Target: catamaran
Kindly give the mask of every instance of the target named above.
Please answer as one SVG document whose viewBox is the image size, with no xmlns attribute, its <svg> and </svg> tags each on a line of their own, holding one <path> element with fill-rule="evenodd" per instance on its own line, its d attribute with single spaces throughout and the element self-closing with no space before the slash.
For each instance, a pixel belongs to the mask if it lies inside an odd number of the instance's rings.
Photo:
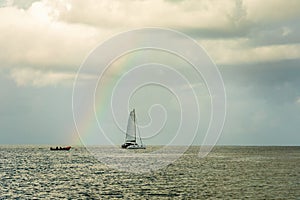
<svg viewBox="0 0 300 200">
<path fill-rule="evenodd" d="M 145 149 L 147 148 L 143 145 L 142 140 L 140 136 L 140 132 L 138 131 L 137 130 L 138 128 L 136 124 L 136 118 L 135 109 L 133 109 L 130 113 L 129 115 L 127 128 L 125 140 L 125 143 L 121 145 L 122 148 L 127 149 Z M 138 136 L 140 141 L 140 144 L 137 143 L 137 132 L 138 132 Z"/>
</svg>

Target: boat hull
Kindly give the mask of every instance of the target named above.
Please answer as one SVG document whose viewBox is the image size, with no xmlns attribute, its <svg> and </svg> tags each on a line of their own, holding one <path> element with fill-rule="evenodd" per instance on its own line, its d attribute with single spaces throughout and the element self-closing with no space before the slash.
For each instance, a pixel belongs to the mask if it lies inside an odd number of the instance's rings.
<svg viewBox="0 0 300 200">
<path fill-rule="evenodd" d="M 68 147 L 62 147 L 64 148 L 61 147 L 57 148 L 59 147 L 54 148 L 50 147 L 50 150 L 53 151 L 69 151 L 71 148 L 71 146 L 66 146 Z"/>
<path fill-rule="evenodd" d="M 129 146 L 125 149 L 146 149 L 146 147 L 144 146 L 136 145 L 132 145 L 130 146 Z"/>
<path fill-rule="evenodd" d="M 140 145 L 136 143 L 123 143 L 121 147 L 125 149 L 146 149 L 146 147 L 142 145 Z"/>
<path fill-rule="evenodd" d="M 129 146 L 136 145 L 136 143 L 127 142 L 121 145 L 121 147 L 125 149 L 129 147 Z"/>
</svg>

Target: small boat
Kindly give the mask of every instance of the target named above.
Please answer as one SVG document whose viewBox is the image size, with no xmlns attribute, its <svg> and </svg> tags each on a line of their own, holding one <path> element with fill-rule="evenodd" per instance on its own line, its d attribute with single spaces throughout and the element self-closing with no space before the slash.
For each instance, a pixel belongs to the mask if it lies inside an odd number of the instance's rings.
<svg viewBox="0 0 300 200">
<path fill-rule="evenodd" d="M 146 148 L 143 144 L 140 135 L 138 130 L 139 137 L 140 143 L 139 145 L 137 142 L 137 131 L 136 118 L 135 109 L 134 109 L 130 112 L 129 116 L 127 128 L 125 140 L 125 143 L 121 145 L 122 148 L 127 149 L 146 149 Z"/>
<path fill-rule="evenodd" d="M 71 146 L 68 146 L 64 147 L 54 147 L 56 148 L 50 147 L 50 150 L 55 151 L 69 151 L 71 148 Z"/>
</svg>

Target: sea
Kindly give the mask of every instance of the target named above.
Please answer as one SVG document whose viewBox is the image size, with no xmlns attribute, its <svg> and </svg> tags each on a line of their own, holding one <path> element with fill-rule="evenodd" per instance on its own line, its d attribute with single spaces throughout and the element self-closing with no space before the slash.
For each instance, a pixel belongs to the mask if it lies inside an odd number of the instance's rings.
<svg viewBox="0 0 300 200">
<path fill-rule="evenodd" d="M 85 147 L 74 147 L 69 151 L 50 151 L 48 145 L 38 145 L 30 146 L 19 145 L 15 146 L 9 145 L 1 145 L 0 150 L 0 199 L 300 199 L 300 146 L 216 146 L 204 159 L 198 156 L 199 147 L 195 146 L 189 147 L 185 153 L 169 164 L 159 169 L 144 173 L 138 173 L 126 171 L 111 166 L 97 158 Z M 98 147 L 99 151 L 108 152 L 106 147 Z M 172 154 L 172 148 L 165 155 Z"/>
</svg>

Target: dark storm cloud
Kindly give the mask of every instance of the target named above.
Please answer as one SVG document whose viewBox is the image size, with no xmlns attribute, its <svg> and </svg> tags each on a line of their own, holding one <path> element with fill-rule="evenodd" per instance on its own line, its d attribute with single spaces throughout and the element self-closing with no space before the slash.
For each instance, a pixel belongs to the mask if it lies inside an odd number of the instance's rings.
<svg viewBox="0 0 300 200">
<path fill-rule="evenodd" d="M 222 68 L 221 71 L 225 81 L 225 83 L 238 85 L 242 87 L 249 87 L 253 88 L 252 95 L 253 96 L 266 99 L 270 102 L 277 103 L 293 103 L 296 98 L 300 96 L 300 91 L 299 87 L 300 83 L 300 69 L 299 65 L 300 61 L 298 58 L 294 60 L 289 60 L 274 62 L 252 64 L 244 65 L 239 67 L 237 66 L 227 66 Z"/>
<path fill-rule="evenodd" d="M 300 60 L 284 60 L 286 61 L 271 62 L 251 64 L 239 66 L 226 66 L 221 68 L 221 72 L 223 76 L 228 99 L 227 104 L 227 119 L 220 143 L 227 144 L 246 144 L 250 145 L 255 144 L 267 144 L 271 145 L 286 144 L 298 144 L 300 136 L 294 132 L 299 129 L 299 122 L 300 118 L 299 114 L 300 108 L 299 100 L 300 96 L 300 91 L 299 87 L 300 83 L 300 70 L 299 66 Z M 234 142 L 231 138 L 235 138 Z"/>
</svg>

